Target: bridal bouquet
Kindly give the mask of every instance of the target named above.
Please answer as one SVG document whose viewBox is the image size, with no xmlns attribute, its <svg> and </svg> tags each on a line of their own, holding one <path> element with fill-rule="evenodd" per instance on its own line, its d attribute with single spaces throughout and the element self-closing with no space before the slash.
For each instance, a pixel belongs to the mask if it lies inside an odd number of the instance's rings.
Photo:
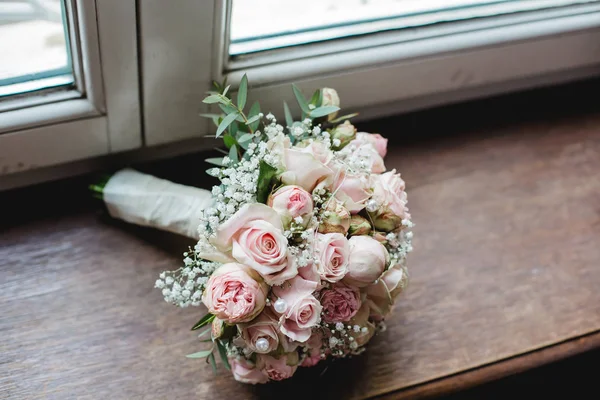
<svg viewBox="0 0 600 400">
<path fill-rule="evenodd" d="M 302 114 L 300 121 L 294 121 L 288 105 L 284 103 L 285 119 L 281 124 L 271 113 L 263 115 L 257 102 L 246 113 L 247 79 L 243 78 L 235 102 L 224 85 L 217 85 L 203 102 L 217 105 L 224 114 L 209 114 L 217 126 L 216 136 L 222 138 L 228 150 L 222 158 L 206 160 L 216 166 L 206 171 L 221 182 L 210 193 L 161 180 L 129 170 L 119 172 L 100 189 L 112 215 L 138 224 L 155 226 L 198 238 L 196 246 L 184 254 L 183 266 L 175 271 L 161 273 L 155 284 L 168 302 L 181 307 L 204 305 L 208 311 L 191 330 L 205 329 L 200 335 L 208 345 L 206 349 L 187 356 L 191 358 L 205 358 L 215 367 L 215 353 L 238 381 L 255 384 L 292 377 L 298 367 L 310 367 L 327 358 L 345 357 L 361 353 L 374 334 L 385 327 L 383 322 L 408 281 L 406 258 L 411 249 L 412 223 L 408 209 L 404 182 L 395 170 L 387 171 L 383 161 L 388 140 L 377 134 L 358 132 L 349 120 L 353 115 L 336 118 L 340 101 L 334 89 L 318 89 L 309 100 L 293 85 L 293 90 Z"/>
</svg>

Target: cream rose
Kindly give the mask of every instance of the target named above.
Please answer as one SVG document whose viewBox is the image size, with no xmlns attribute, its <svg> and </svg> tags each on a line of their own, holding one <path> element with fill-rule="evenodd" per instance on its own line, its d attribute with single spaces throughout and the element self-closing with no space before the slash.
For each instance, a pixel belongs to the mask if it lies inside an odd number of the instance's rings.
<svg viewBox="0 0 600 400">
<path fill-rule="evenodd" d="M 273 287 L 273 293 L 279 298 L 275 301 L 279 301 L 284 308 L 278 310 L 279 304 L 275 303 L 274 308 L 276 312 L 280 315 L 280 326 L 281 332 L 294 341 L 301 342 L 307 341 L 311 335 L 312 328 L 318 324 L 322 308 L 321 303 L 311 294 L 316 290 L 317 286 L 316 282 L 306 280 L 299 276 L 297 276 L 280 287 Z"/>
<path fill-rule="evenodd" d="M 279 345 L 278 324 L 277 317 L 269 308 L 265 308 L 257 317 L 248 323 L 237 325 L 248 348 L 257 353 L 266 354 L 276 350 Z"/>
<path fill-rule="evenodd" d="M 346 274 L 348 270 L 348 263 L 350 250 L 348 241 L 345 236 L 339 233 L 331 233 L 323 234 L 317 233 L 316 238 L 316 247 L 318 258 L 318 270 L 322 279 L 332 283 L 341 280 Z"/>
<path fill-rule="evenodd" d="M 376 240 L 369 236 L 354 236 L 349 239 L 350 251 L 348 268 L 348 272 L 344 278 L 344 282 L 359 287 L 364 287 L 369 285 L 376 281 L 382 274 L 388 262 L 388 253 L 385 247 Z"/>
<path fill-rule="evenodd" d="M 243 206 L 223 224 L 218 229 L 213 243 L 217 249 L 243 264 L 248 266 L 258 272 L 269 285 L 277 285 L 295 276 L 297 272 L 295 264 L 289 260 L 287 245 L 287 239 L 283 234 L 283 225 L 281 219 L 275 210 L 263 204 L 254 203 Z"/>
<path fill-rule="evenodd" d="M 311 192 L 319 182 L 326 179 L 331 175 L 331 171 L 312 154 L 304 149 L 291 148 L 289 149 L 284 149 L 284 158 L 285 170 L 280 176 L 281 181 L 287 185 L 297 185 Z"/>
<path fill-rule="evenodd" d="M 397 296 L 401 293 L 408 283 L 408 276 L 405 269 L 398 263 L 385 272 L 379 280 L 374 284 L 366 288 L 367 299 L 366 300 L 370 308 L 371 318 L 377 321 L 384 319 L 390 312 Z"/>
<path fill-rule="evenodd" d="M 372 175 L 373 187 L 373 199 L 379 205 L 379 209 L 371 214 L 375 228 L 384 231 L 391 231 L 400 227 L 403 219 L 410 219 L 410 215 L 406 206 L 407 202 L 407 196 L 405 190 L 405 184 L 395 170 L 393 170 L 380 175 Z"/>
<path fill-rule="evenodd" d="M 348 143 L 348 145 L 341 151 L 349 153 L 354 157 L 362 160 L 369 168 L 372 173 L 379 174 L 385 172 L 386 168 L 382 156 L 381 157 L 373 143 L 363 138 L 362 139 L 357 137 L 357 138 Z"/>
<path fill-rule="evenodd" d="M 287 226 L 296 218 L 301 217 L 304 225 L 309 221 L 313 211 L 313 204 L 312 197 L 310 193 L 298 186 L 292 185 L 288 185 L 280 188 L 269 196 L 268 205 L 276 211 L 281 216 L 283 224 Z"/>
<path fill-rule="evenodd" d="M 335 178 L 333 188 L 336 198 L 342 202 L 344 206 L 350 213 L 355 214 L 361 211 L 365 206 L 371 195 L 370 190 L 370 179 L 366 177 L 354 174 L 346 173 L 343 168 L 339 168 Z"/>
<path fill-rule="evenodd" d="M 202 300 L 209 312 L 218 318 L 230 324 L 235 324 L 249 321 L 256 317 L 263 309 L 265 305 L 268 286 L 262 280 L 257 273 L 244 265 L 233 263 L 223 265 L 213 272 L 206 285 L 202 298 Z"/>
</svg>

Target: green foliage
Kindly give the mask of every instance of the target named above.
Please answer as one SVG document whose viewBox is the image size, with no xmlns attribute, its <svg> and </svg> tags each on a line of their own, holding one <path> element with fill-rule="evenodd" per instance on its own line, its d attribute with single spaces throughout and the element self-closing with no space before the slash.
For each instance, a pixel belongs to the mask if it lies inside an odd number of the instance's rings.
<svg viewBox="0 0 600 400">
<path fill-rule="evenodd" d="M 304 96 L 298 87 L 294 84 L 292 84 L 292 89 L 298 103 L 302 111 L 307 115 L 310 111 L 309 105 Z"/>
<path fill-rule="evenodd" d="M 240 162 L 239 161 L 238 154 L 238 150 L 236 145 L 234 145 L 230 148 L 229 157 L 234 163 Z"/>
<path fill-rule="evenodd" d="M 204 316 L 195 324 L 191 330 L 193 331 L 198 329 L 209 324 L 214 320 L 215 316 L 209 313 Z"/>
<path fill-rule="evenodd" d="M 241 80 L 237 96 L 237 102 L 239 110 L 243 110 L 246 103 L 247 97 L 248 83 L 246 74 L 244 74 Z"/>
<path fill-rule="evenodd" d="M 217 368 L 215 358 L 213 353 L 211 353 L 207 358 L 207 363 L 210 362 L 212 368 L 215 375 L 217 374 Z"/>
<path fill-rule="evenodd" d="M 227 370 L 231 370 L 231 367 L 228 360 L 225 346 L 222 344 L 220 340 L 216 340 L 217 345 L 219 354 L 222 362 Z"/>
<path fill-rule="evenodd" d="M 204 358 L 212 354 L 213 350 L 212 347 L 211 349 L 202 351 L 195 353 L 186 355 L 187 358 Z"/>
<path fill-rule="evenodd" d="M 256 116 L 260 113 L 260 104 L 257 102 L 255 102 L 250 109 L 248 115 L 249 120 Z M 258 119 L 254 122 L 248 124 L 249 127 L 251 131 L 252 132 L 256 131 L 258 127 L 260 124 L 260 119 Z"/>
<path fill-rule="evenodd" d="M 258 202 L 265 204 L 269 196 L 272 185 L 272 181 L 276 174 L 277 170 L 276 168 L 261 160 L 259 166 L 259 175 L 257 185 L 257 189 L 256 194 Z"/>
<path fill-rule="evenodd" d="M 205 159 L 205 162 L 221 167 L 224 166 L 223 163 L 223 158 L 207 158 L 209 159 Z"/>
<path fill-rule="evenodd" d="M 338 117 L 330 121 L 330 123 L 335 124 L 341 122 L 345 120 L 348 120 L 360 114 L 356 113 L 351 113 L 353 114 L 349 114 Z"/>
<path fill-rule="evenodd" d="M 221 122 L 218 128 L 217 127 L 216 137 L 218 138 L 229 126 L 237 117 L 239 115 L 237 111 L 236 111 L 227 115 Z"/>
<path fill-rule="evenodd" d="M 325 107 L 320 107 L 313 110 L 308 115 L 312 118 L 317 118 L 321 117 L 337 112 L 340 108 L 336 106 L 323 106 Z"/>
<path fill-rule="evenodd" d="M 283 105 L 284 107 L 284 112 L 286 124 L 289 127 L 291 127 L 293 123 L 293 118 L 290 110 L 286 102 L 284 101 Z"/>
<path fill-rule="evenodd" d="M 232 135 L 228 133 L 223 136 L 223 140 L 226 147 L 229 149 L 236 144 L 236 140 Z"/>
</svg>

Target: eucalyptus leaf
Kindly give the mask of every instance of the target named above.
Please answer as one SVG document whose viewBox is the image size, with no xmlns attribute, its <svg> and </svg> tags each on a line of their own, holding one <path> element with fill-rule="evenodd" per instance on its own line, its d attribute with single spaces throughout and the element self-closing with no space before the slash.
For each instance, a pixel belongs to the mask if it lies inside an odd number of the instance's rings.
<svg viewBox="0 0 600 400">
<path fill-rule="evenodd" d="M 225 145 L 228 149 L 235 145 L 236 143 L 236 139 L 230 134 L 226 134 L 223 136 L 223 140 Z"/>
<path fill-rule="evenodd" d="M 256 115 L 248 119 L 245 123 L 247 125 L 249 125 L 259 120 L 260 119 L 260 115 Z"/>
<path fill-rule="evenodd" d="M 333 124 L 341 122 L 344 120 L 346 120 L 350 119 L 359 115 L 359 113 L 351 113 L 353 114 L 349 114 L 338 117 L 330 121 L 330 123 L 334 123 Z"/>
<path fill-rule="evenodd" d="M 311 98 L 309 103 L 315 105 L 313 106 L 318 107 L 320 106 L 319 101 L 321 90 L 322 89 L 317 89 L 313 94 Z"/>
<path fill-rule="evenodd" d="M 230 85 L 228 85 L 223 91 L 222 95 L 225 96 L 230 88 Z"/>
<path fill-rule="evenodd" d="M 222 117 L 222 114 L 210 113 L 202 113 L 198 115 L 205 118 L 217 118 Z"/>
<path fill-rule="evenodd" d="M 229 126 L 237 117 L 238 115 L 237 111 L 231 113 L 226 116 L 220 124 L 218 128 L 216 133 L 216 137 L 219 137 Z"/>
<path fill-rule="evenodd" d="M 221 109 L 225 114 L 229 114 L 233 112 L 238 112 L 238 110 L 234 107 L 230 105 L 224 104 L 219 104 L 219 106 Z"/>
<path fill-rule="evenodd" d="M 204 316 L 195 324 L 191 330 L 193 331 L 198 329 L 210 323 L 214 320 L 215 316 L 209 313 Z"/>
<path fill-rule="evenodd" d="M 340 108 L 336 106 L 324 106 L 315 109 L 311 111 L 309 115 L 313 118 L 317 118 L 325 116 L 333 113 L 339 111 Z"/>
<path fill-rule="evenodd" d="M 211 366 L 212 366 L 213 372 L 216 376 L 217 372 L 217 368 L 215 358 L 213 353 L 211 353 L 207 358 L 207 362 L 210 362 Z"/>
<path fill-rule="evenodd" d="M 254 134 L 248 133 L 244 133 L 244 134 L 238 137 L 238 143 L 242 143 L 250 141 L 254 138 Z"/>
<path fill-rule="evenodd" d="M 257 192 L 256 190 L 257 201 L 260 203 L 266 204 L 271 188 L 271 182 L 276 175 L 277 169 L 269 164 L 262 160 L 261 159 L 259 166 L 259 174 L 257 184 Z"/>
<path fill-rule="evenodd" d="M 244 74 L 241 80 L 237 96 L 237 105 L 240 110 L 244 110 L 243 109 L 246 103 L 247 97 L 247 93 L 248 85 L 247 76 L 248 75 Z"/>
<path fill-rule="evenodd" d="M 216 342 L 221 360 L 227 370 L 231 370 L 231 366 L 230 365 L 227 357 L 227 353 L 225 347 L 221 342 L 222 341 L 218 340 Z"/>
<path fill-rule="evenodd" d="M 298 87 L 294 84 L 292 84 L 292 89 L 296 98 L 297 101 L 302 111 L 307 114 L 311 111 L 306 100 L 304 96 Z"/>
<path fill-rule="evenodd" d="M 214 94 L 215 95 L 210 95 L 203 100 L 203 103 L 209 104 L 222 103 L 223 101 L 222 97 L 220 95 Z"/>
<path fill-rule="evenodd" d="M 235 122 L 231 124 L 229 128 L 229 133 L 234 137 L 236 137 L 239 129 L 239 126 L 237 122 Z"/>
<path fill-rule="evenodd" d="M 237 147 L 234 143 L 230 149 L 229 153 L 229 157 L 232 161 L 236 163 L 239 161 L 237 149 Z"/>
<path fill-rule="evenodd" d="M 287 127 L 291 127 L 293 123 L 293 118 L 289 108 L 286 102 L 284 101 L 283 105 L 284 107 L 284 113 Z"/>
<path fill-rule="evenodd" d="M 191 354 L 186 355 L 187 358 L 204 358 L 212 354 L 213 350 L 214 349 L 209 349 L 211 350 L 206 350 Z"/>
<path fill-rule="evenodd" d="M 223 166 L 223 158 L 209 158 L 204 160 L 206 161 L 204 162 L 218 166 Z M 198 329 L 197 327 L 196 329 Z M 194 330 L 193 328 L 192 330 Z"/>
<path fill-rule="evenodd" d="M 248 116 L 250 118 L 260 113 L 260 104 L 257 102 L 255 102 L 250 109 Z M 249 125 L 251 132 L 255 131 L 258 127 L 261 121 L 257 121 Z"/>
</svg>

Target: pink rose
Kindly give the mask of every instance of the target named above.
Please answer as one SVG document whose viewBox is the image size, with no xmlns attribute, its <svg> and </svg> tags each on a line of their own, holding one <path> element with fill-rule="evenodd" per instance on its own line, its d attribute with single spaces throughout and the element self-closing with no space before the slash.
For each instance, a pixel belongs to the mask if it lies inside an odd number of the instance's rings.
<svg viewBox="0 0 600 400">
<path fill-rule="evenodd" d="M 296 275 L 297 271 L 295 263 L 289 261 L 287 246 L 287 239 L 283 233 L 283 227 L 281 219 L 275 210 L 263 204 L 257 203 L 244 205 L 232 216 L 218 228 L 213 243 L 218 250 L 226 254 L 230 254 L 235 260 L 257 271 L 270 286 L 280 284 Z"/>
<path fill-rule="evenodd" d="M 407 202 L 407 196 L 405 190 L 405 184 L 400 175 L 395 173 L 395 169 L 380 175 L 372 175 L 373 185 L 373 199 L 379 206 L 378 210 L 370 213 L 375 227 L 379 230 L 388 232 L 396 229 L 400 227 L 403 219 L 410 219 L 410 215 L 406 206 Z"/>
<path fill-rule="evenodd" d="M 381 243 L 369 236 L 354 236 L 349 239 L 350 249 L 348 272 L 344 278 L 344 282 L 357 287 L 364 287 L 370 285 L 380 277 L 387 265 L 388 259 L 388 253 L 385 247 Z"/>
<path fill-rule="evenodd" d="M 335 178 L 333 188 L 335 193 L 335 197 L 343 203 L 343 205 L 350 213 L 355 214 L 361 211 L 371 196 L 369 189 L 370 185 L 370 180 L 366 177 L 353 174 L 347 173 L 342 169 L 340 169 Z"/>
<path fill-rule="evenodd" d="M 323 343 L 323 336 L 321 331 L 318 330 L 313 332 L 306 344 L 307 351 L 306 356 L 300 365 L 303 367 L 310 367 L 316 365 L 321 359 L 321 350 Z"/>
<path fill-rule="evenodd" d="M 379 134 L 375 133 L 357 132 L 357 139 L 364 140 L 370 142 L 374 147 L 382 158 L 386 156 L 387 150 L 388 139 L 383 137 Z"/>
<path fill-rule="evenodd" d="M 323 307 L 323 320 L 328 323 L 346 322 L 355 316 L 361 305 L 361 301 L 360 292 L 358 288 L 350 286 L 339 281 L 328 289 L 324 289 L 320 294 L 320 300 Z"/>
<path fill-rule="evenodd" d="M 321 303 L 311 294 L 317 289 L 317 282 L 308 281 L 298 276 L 279 287 L 273 287 L 273 292 L 279 299 L 275 301 L 283 301 L 284 309 L 277 309 L 277 304 L 273 305 L 276 312 L 280 314 L 280 326 L 281 332 L 294 341 L 303 342 L 307 341 L 311 334 L 312 328 L 318 324 L 322 308 Z"/>
<path fill-rule="evenodd" d="M 266 307 L 260 315 L 248 323 L 237 325 L 248 348 L 257 353 L 266 354 L 276 350 L 279 345 L 278 325 L 277 316 L 269 309 Z"/>
<path fill-rule="evenodd" d="M 284 149 L 284 157 L 285 171 L 281 174 L 280 178 L 283 183 L 287 185 L 296 185 L 300 186 L 306 190 L 311 192 L 319 182 L 328 178 L 331 173 L 330 169 L 321 163 L 314 155 L 309 152 L 299 148 L 292 148 L 288 149 Z"/>
<path fill-rule="evenodd" d="M 211 313 L 221 320 L 225 321 L 230 324 L 234 324 L 251 320 L 259 314 L 265 306 L 266 296 L 268 290 L 267 286 L 254 271 L 244 265 L 233 263 L 223 265 L 213 272 L 206 285 L 202 298 L 203 302 Z"/>
<path fill-rule="evenodd" d="M 326 165 L 331 161 L 333 157 L 333 153 L 323 142 L 313 140 L 305 145 L 307 146 L 303 148 L 302 151 L 312 154 L 315 158 L 323 164 Z"/>
<path fill-rule="evenodd" d="M 370 308 L 371 318 L 377 321 L 384 319 L 390 312 L 397 296 L 401 293 L 408 283 L 408 276 L 405 269 L 398 263 L 385 272 L 377 282 L 366 289 L 367 296 L 366 300 Z"/>
<path fill-rule="evenodd" d="M 321 278 L 318 270 L 316 265 L 312 262 L 307 265 L 302 267 L 298 267 L 298 276 L 299 276 L 306 280 L 314 282 L 319 286 L 320 284 Z"/>
<path fill-rule="evenodd" d="M 357 138 L 348 143 L 348 145 L 341 151 L 352 155 L 352 157 L 360 159 L 367 165 L 368 165 L 372 173 L 377 173 L 377 174 L 385 172 L 386 168 L 382 157 L 378 152 L 374 145 L 369 141 L 365 139 L 361 139 Z"/>
<path fill-rule="evenodd" d="M 291 353 L 283 354 L 278 358 L 266 355 L 257 355 L 257 366 L 262 372 L 266 376 L 271 380 L 278 381 L 290 378 L 296 371 L 298 363 L 298 352 L 293 352 Z"/>
<path fill-rule="evenodd" d="M 275 192 L 269 196 L 268 205 L 276 211 L 281 217 L 285 226 L 289 225 L 293 219 L 300 217 L 303 219 L 303 223 L 306 224 L 312 215 L 313 209 L 313 203 L 311 194 L 298 186 L 292 185 L 288 185 L 280 188 Z"/>
<path fill-rule="evenodd" d="M 347 274 L 349 255 L 350 250 L 348 240 L 343 234 L 337 233 L 329 233 L 325 234 L 317 233 L 316 238 L 316 249 L 319 263 L 318 268 L 321 278 L 329 282 L 336 282 L 340 280 Z"/>
<path fill-rule="evenodd" d="M 244 383 L 255 384 L 260 383 L 264 383 L 268 382 L 268 377 L 259 370 L 254 364 L 239 355 L 238 357 L 229 358 L 229 362 L 234 379 L 240 382 Z"/>
</svg>

